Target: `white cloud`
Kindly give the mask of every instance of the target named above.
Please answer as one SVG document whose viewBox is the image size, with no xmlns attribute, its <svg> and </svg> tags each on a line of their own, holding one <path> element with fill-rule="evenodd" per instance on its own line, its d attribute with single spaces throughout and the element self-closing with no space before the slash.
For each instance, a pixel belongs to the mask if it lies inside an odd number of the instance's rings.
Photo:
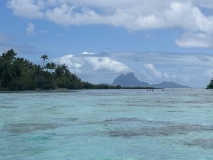
<svg viewBox="0 0 213 160">
<path fill-rule="evenodd" d="M 181 39 L 178 39 L 175 41 L 176 43 L 179 47 L 188 48 L 196 47 L 201 48 L 209 48 L 213 47 L 213 37 L 206 34 L 200 33 L 195 34 L 193 33 L 184 33 L 186 34 L 182 35 Z"/>
<path fill-rule="evenodd" d="M 80 54 L 78 55 L 94 55 L 94 53 L 84 52 Z"/>
<path fill-rule="evenodd" d="M 116 2 L 113 0 L 102 1 L 92 0 L 50 0 L 46 1 L 38 0 L 9 0 L 8 6 L 13 10 L 16 15 L 29 18 L 40 18 L 44 17 L 47 19 L 59 24 L 66 26 L 72 25 L 89 24 L 107 24 L 126 28 L 132 30 L 154 29 L 163 28 L 170 28 L 178 26 L 187 30 L 194 31 L 212 32 L 213 16 L 205 16 L 193 0 L 163 0 L 165 1 L 153 0 L 148 1 L 146 0 L 117 0 Z"/>
<path fill-rule="evenodd" d="M 42 10 L 43 9 L 45 8 L 45 2 L 42 0 L 10 0 L 7 5 L 9 8 L 13 9 L 15 15 L 28 18 L 43 18 L 44 16 L 44 14 Z"/>
<path fill-rule="evenodd" d="M 84 52 L 78 55 L 73 55 L 71 54 L 60 57 L 54 60 L 53 61 L 58 64 L 66 64 L 71 72 L 77 74 L 82 80 L 87 81 L 92 83 L 96 83 L 98 84 L 102 82 L 112 83 L 115 77 L 122 73 L 127 74 L 125 73 L 132 72 L 132 71 L 128 66 L 118 61 L 114 60 L 109 57 L 101 57 L 100 55 L 92 54 L 88 53 L 90 52 Z"/>
<path fill-rule="evenodd" d="M 46 18 L 49 20 L 61 25 L 66 26 L 72 25 L 89 24 L 103 24 L 107 23 L 106 19 L 94 11 L 90 9 L 82 9 L 82 11 L 81 13 L 77 12 L 75 12 L 76 6 L 70 6 L 66 4 L 61 4 L 61 5 L 53 9 L 48 9 L 46 12 Z"/>
<path fill-rule="evenodd" d="M 160 79 L 161 78 L 165 78 L 166 79 L 171 77 L 166 73 L 162 73 L 161 71 L 156 70 L 156 68 L 151 64 L 145 64 L 142 66 L 146 69 L 145 73 L 148 74 L 150 75 L 148 76 L 152 76 L 151 77 Z"/>
<path fill-rule="evenodd" d="M 62 57 L 58 58 L 54 60 L 57 63 L 62 64 L 66 64 L 69 68 L 71 71 L 83 74 L 84 73 L 88 72 L 88 71 L 92 73 L 93 72 L 100 72 L 98 71 L 105 72 L 111 72 L 119 74 L 120 73 L 126 73 L 130 71 L 131 71 L 127 66 L 117 61 L 113 60 L 108 57 L 96 57 L 93 53 L 93 56 L 87 52 L 84 52 L 78 56 L 72 55 L 73 54 L 66 55 Z"/>
<path fill-rule="evenodd" d="M 29 35 L 34 35 L 36 33 L 34 32 L 35 28 L 34 25 L 32 23 L 28 23 L 28 27 L 26 29 L 26 34 Z"/>
<path fill-rule="evenodd" d="M 212 27 L 213 25 L 213 15 L 205 15 L 202 11 L 201 7 L 212 8 L 213 4 L 210 0 L 162 0 L 164 1 L 156 0 L 116 0 L 116 2 L 113 0 L 102 1 L 96 0 L 29 0 L 9 0 L 7 6 L 13 10 L 15 15 L 28 18 L 44 18 L 57 24 L 65 26 L 75 25 L 100 24 L 112 25 L 116 27 L 123 27 L 129 30 L 163 29 L 179 27 L 186 31 L 187 33 L 183 35 L 181 39 L 176 40 L 176 44 L 180 47 L 200 47 L 204 48 L 211 47 L 212 43 L 208 42 L 207 39 L 212 37 L 213 33 Z M 200 38 L 203 33 L 207 37 Z M 194 34 L 194 36 L 189 36 L 188 33 Z"/>
<path fill-rule="evenodd" d="M 213 24 L 213 17 L 211 16 L 205 16 L 202 12 L 197 6 L 193 6 L 192 3 L 185 1 L 187 2 L 183 3 L 175 2 L 171 3 L 170 9 L 165 11 L 165 16 L 164 16 L 166 19 L 168 27 L 180 27 L 186 30 L 191 31 L 201 31 L 207 33 L 212 33 L 211 27 Z"/>
<path fill-rule="evenodd" d="M 202 75 L 209 77 L 209 78 L 213 78 L 213 69 L 212 69 L 210 70 L 209 70 L 203 73 L 205 74 Z"/>
</svg>

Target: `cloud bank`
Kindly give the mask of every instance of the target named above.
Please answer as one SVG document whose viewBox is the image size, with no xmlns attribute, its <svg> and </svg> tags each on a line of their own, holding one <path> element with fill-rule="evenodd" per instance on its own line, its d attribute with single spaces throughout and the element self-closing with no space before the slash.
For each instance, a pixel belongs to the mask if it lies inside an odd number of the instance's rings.
<svg viewBox="0 0 213 160">
<path fill-rule="evenodd" d="M 161 78 L 167 79 L 171 77 L 166 73 L 162 73 L 161 71 L 156 70 L 156 68 L 152 65 L 154 64 L 144 64 L 143 66 L 146 71 L 142 71 L 142 73 L 146 74 L 144 75 L 147 76 L 147 74 L 151 76 L 148 77 L 158 78 L 156 79 Z"/>
<path fill-rule="evenodd" d="M 132 52 L 95 54 L 96 53 L 83 52 L 82 54 L 76 55 L 71 54 L 60 57 L 53 60 L 58 64 L 65 64 L 69 67 L 70 71 L 80 76 L 84 80 L 94 83 L 106 82 L 107 83 L 112 83 L 117 76 L 121 74 L 125 74 L 129 72 L 134 72 L 136 76 L 140 81 L 144 81 L 152 84 L 159 83 L 163 81 L 171 81 L 186 85 L 193 87 L 205 87 L 209 83 L 209 79 L 213 74 L 213 68 L 212 66 L 213 56 L 207 55 L 184 55 L 172 53 L 155 53 L 151 52 L 141 53 Z"/>
<path fill-rule="evenodd" d="M 213 32 L 212 28 L 213 24 L 213 15 L 205 15 L 201 8 L 213 9 L 213 2 L 206 0 L 165 0 L 161 1 L 157 0 L 117 0 L 118 1 L 110 0 L 105 1 L 89 0 L 9 0 L 7 7 L 13 10 L 14 14 L 18 16 L 33 19 L 38 18 L 47 20 L 63 26 L 77 25 L 100 24 L 111 25 L 117 27 L 123 27 L 132 31 L 152 29 L 164 29 L 181 28 L 185 33 L 178 39 L 175 42 L 179 47 L 192 48 L 192 47 L 207 48 L 213 47 L 212 36 Z"/>
<path fill-rule="evenodd" d="M 112 59 L 109 57 L 101 57 L 93 53 L 85 52 L 82 53 L 78 55 L 73 55 L 71 54 L 60 57 L 53 60 L 55 63 L 60 64 L 66 64 L 71 72 L 75 73 L 75 74 L 79 75 L 84 78 L 85 77 L 89 77 L 94 79 L 98 81 L 95 81 L 93 79 L 93 83 L 99 83 L 102 81 L 111 79 L 111 76 L 116 76 L 122 73 L 127 73 L 132 71 L 129 67 L 122 63 Z M 105 77 L 101 80 L 100 76 L 102 76 Z M 95 78 L 93 78 L 97 76 L 99 76 L 100 77 Z M 88 81 L 90 81 L 89 78 Z"/>
</svg>

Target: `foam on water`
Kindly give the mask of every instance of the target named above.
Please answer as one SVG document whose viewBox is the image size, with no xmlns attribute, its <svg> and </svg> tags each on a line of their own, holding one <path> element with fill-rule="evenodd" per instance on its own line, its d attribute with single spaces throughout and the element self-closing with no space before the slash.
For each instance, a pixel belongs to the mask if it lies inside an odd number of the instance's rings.
<svg viewBox="0 0 213 160">
<path fill-rule="evenodd" d="M 187 89 L 169 90 L 166 91 L 158 90 L 151 92 L 144 90 L 90 90 L 68 91 L 46 91 L 24 92 L 0 92 L 0 159 L 4 160 L 22 159 L 20 160 L 31 159 L 47 159 L 104 160 L 140 160 L 144 159 L 148 160 L 183 159 L 213 159 L 213 91 L 201 89 Z"/>
</svg>

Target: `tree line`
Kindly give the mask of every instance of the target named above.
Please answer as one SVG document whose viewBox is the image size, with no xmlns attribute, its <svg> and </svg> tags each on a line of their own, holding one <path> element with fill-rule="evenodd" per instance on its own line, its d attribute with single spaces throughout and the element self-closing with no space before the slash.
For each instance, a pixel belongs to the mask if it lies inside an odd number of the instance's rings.
<svg viewBox="0 0 213 160">
<path fill-rule="evenodd" d="M 61 88 L 68 89 L 152 89 L 152 87 L 121 87 L 120 85 L 114 86 L 109 85 L 105 84 L 94 84 L 87 82 L 83 81 L 74 74 L 69 71 L 68 67 L 64 64 L 56 64 L 52 62 L 45 63 L 48 58 L 47 54 L 40 57 L 44 60 L 43 61 L 42 65 L 33 63 L 28 60 L 23 58 L 17 57 L 17 53 L 12 49 L 11 49 L 1 54 L 0 59 L 0 91 L 4 91 L 27 90 L 52 90 Z"/>
<path fill-rule="evenodd" d="M 69 71 L 68 67 L 64 64 L 60 65 L 53 62 L 48 63 L 44 64 L 49 57 L 46 55 L 42 55 L 43 63 L 42 65 L 33 63 L 28 60 L 23 58 L 17 57 L 17 53 L 12 49 L 3 53 L 0 57 L 0 91 L 15 90 L 34 90 L 38 89 L 45 90 L 62 88 L 71 89 L 120 89 L 122 86 L 113 86 L 103 85 L 95 85 L 88 82 L 83 81 L 74 74 Z"/>
</svg>

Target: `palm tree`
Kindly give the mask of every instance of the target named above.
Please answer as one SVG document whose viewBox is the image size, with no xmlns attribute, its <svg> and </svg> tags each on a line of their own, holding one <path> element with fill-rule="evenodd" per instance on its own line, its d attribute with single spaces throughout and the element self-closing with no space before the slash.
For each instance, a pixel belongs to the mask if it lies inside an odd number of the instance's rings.
<svg viewBox="0 0 213 160">
<path fill-rule="evenodd" d="M 72 80 L 76 80 L 78 77 L 74 74 L 72 74 Z"/>
<path fill-rule="evenodd" d="M 2 58 L 5 60 L 12 61 L 16 58 L 14 57 L 18 54 L 12 49 L 11 50 L 7 50 L 9 51 L 3 53 L 2 56 Z"/>
<path fill-rule="evenodd" d="M 56 65 L 54 62 L 51 62 L 50 65 L 51 65 L 51 69 L 55 69 Z"/>
<path fill-rule="evenodd" d="M 15 77 L 16 78 L 18 78 L 22 76 L 23 72 L 25 69 L 24 63 L 24 59 L 22 58 L 18 58 L 13 62 L 13 66 L 14 70 L 13 69 Z"/>
<path fill-rule="evenodd" d="M 40 73 L 42 69 L 40 65 L 35 64 L 34 63 L 33 68 L 35 68 L 35 71 L 36 75 L 40 77 Z"/>
<path fill-rule="evenodd" d="M 51 69 L 51 64 L 49 63 L 48 62 L 45 66 L 45 67 L 47 70 L 45 71 L 48 71 L 48 69 Z"/>
<path fill-rule="evenodd" d="M 63 74 L 63 70 L 61 66 L 62 65 L 57 65 L 55 69 L 55 76 L 58 77 L 62 76 Z"/>
<path fill-rule="evenodd" d="M 55 77 L 55 72 L 54 72 L 56 68 L 57 65 L 53 62 L 50 63 L 50 68 L 48 69 L 51 69 L 52 76 L 53 74 Z M 53 72 L 53 70 L 54 70 L 54 71 Z"/>
<path fill-rule="evenodd" d="M 48 55 L 42 55 L 41 57 L 43 60 L 43 67 L 44 69 L 44 64 L 46 59 L 48 59 Z"/>
<path fill-rule="evenodd" d="M 12 66 L 10 62 L 6 61 L 5 60 L 2 64 L 1 62 L 0 69 L 0 76 L 1 80 L 0 78 L 0 83 L 3 87 L 7 88 L 10 81 L 14 78 L 14 74 Z"/>
<path fill-rule="evenodd" d="M 64 64 L 62 65 L 61 66 L 64 74 L 67 72 L 68 68 L 69 67 Z"/>
</svg>

